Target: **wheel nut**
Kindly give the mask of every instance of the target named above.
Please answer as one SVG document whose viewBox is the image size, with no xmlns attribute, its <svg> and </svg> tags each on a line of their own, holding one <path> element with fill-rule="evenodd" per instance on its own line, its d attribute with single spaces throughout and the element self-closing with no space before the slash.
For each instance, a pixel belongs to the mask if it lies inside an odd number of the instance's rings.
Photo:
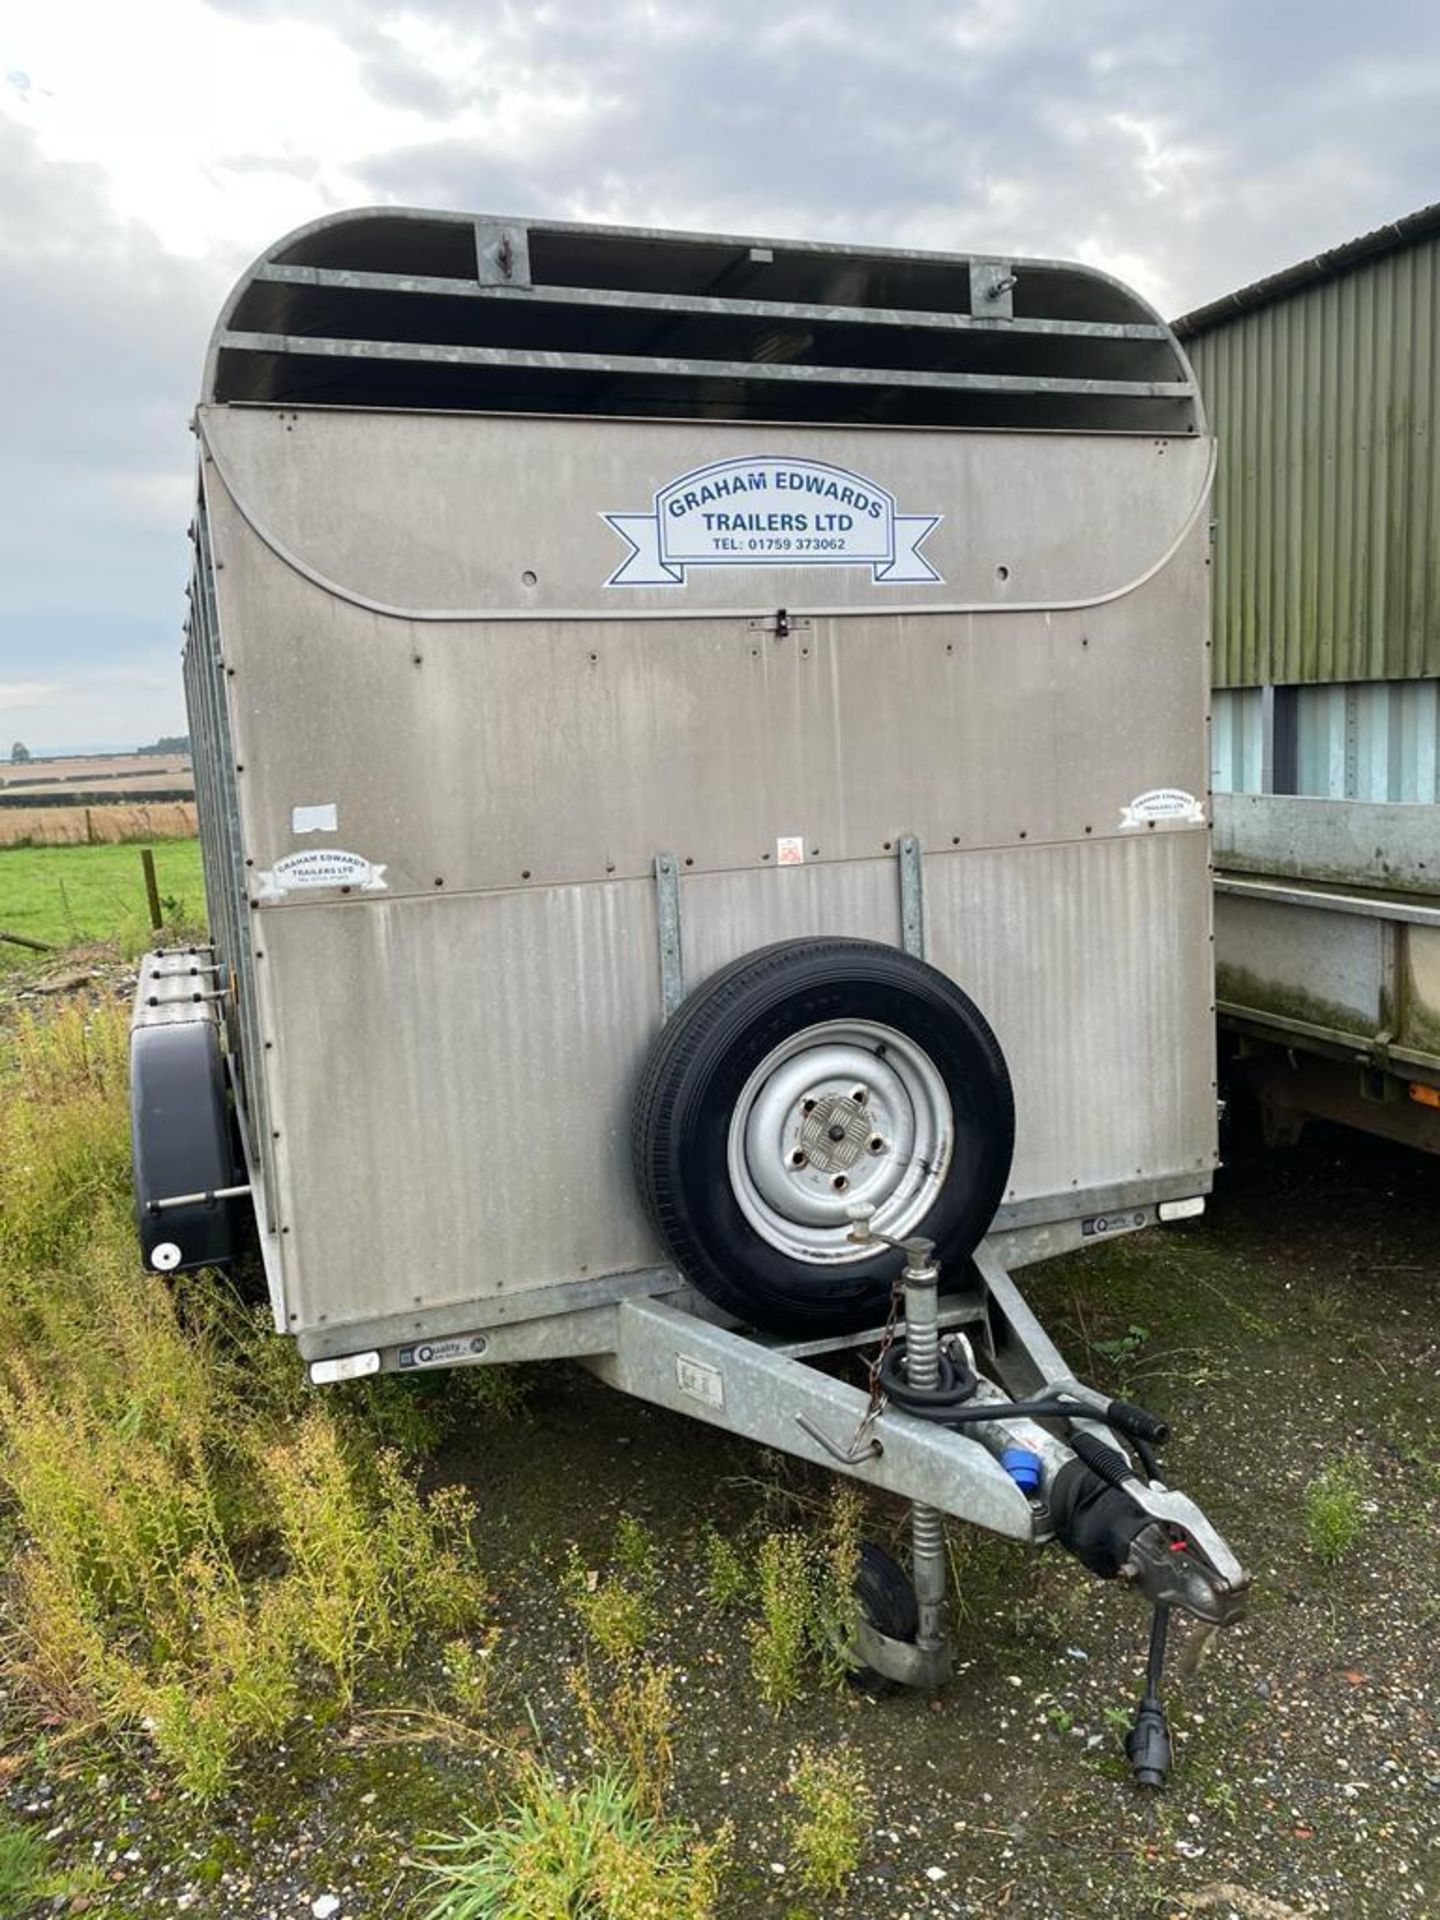
<svg viewBox="0 0 1440 1920">
<path fill-rule="evenodd" d="M 868 1089 L 864 1087 L 858 1087 L 853 1092 L 851 1097 L 854 1104 L 863 1106 L 868 1101 Z"/>
<path fill-rule="evenodd" d="M 807 1163 L 807 1156 L 803 1150 L 797 1149 L 791 1154 L 791 1164 L 797 1168 L 802 1167 Z"/>
<path fill-rule="evenodd" d="M 814 1109 L 817 1103 L 814 1098 L 806 1098 L 802 1104 L 802 1111 L 807 1114 L 811 1113 Z"/>
<path fill-rule="evenodd" d="M 843 1126 L 835 1125 L 828 1130 L 828 1136 L 831 1141 L 837 1143 L 842 1142 L 845 1137 L 845 1129 Z"/>
<path fill-rule="evenodd" d="M 868 1145 L 871 1152 L 877 1154 L 885 1151 L 885 1143 L 882 1137 L 877 1134 L 870 1138 Z"/>
<path fill-rule="evenodd" d="M 838 1174 L 833 1177 L 832 1184 L 833 1188 L 838 1192 L 842 1192 L 848 1189 L 849 1182 L 846 1176 L 842 1174 Z"/>
</svg>

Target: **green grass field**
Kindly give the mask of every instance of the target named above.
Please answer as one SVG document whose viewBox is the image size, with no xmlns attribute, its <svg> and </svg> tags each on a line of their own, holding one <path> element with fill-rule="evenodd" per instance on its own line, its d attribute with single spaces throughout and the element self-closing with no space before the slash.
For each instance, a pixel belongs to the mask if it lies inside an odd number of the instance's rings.
<svg viewBox="0 0 1440 1920">
<path fill-rule="evenodd" d="M 89 941 L 116 939 L 130 952 L 145 945 L 149 923 L 139 844 L 0 848 L 0 930 L 18 933 L 66 947 Z M 204 904 L 199 845 L 197 840 L 167 840 L 152 844 L 166 922 L 180 926 L 204 924 Z M 25 949 L 0 941 L 0 966 L 37 958 Z"/>
</svg>

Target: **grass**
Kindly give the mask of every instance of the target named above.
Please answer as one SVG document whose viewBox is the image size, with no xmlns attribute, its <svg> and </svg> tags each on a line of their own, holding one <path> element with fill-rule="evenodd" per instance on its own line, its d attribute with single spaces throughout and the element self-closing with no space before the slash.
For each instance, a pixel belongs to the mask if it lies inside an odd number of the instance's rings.
<svg viewBox="0 0 1440 1920">
<path fill-rule="evenodd" d="M 589 1666 L 573 1668 L 568 1678 L 591 1754 L 602 1769 L 626 1780 L 640 1809 L 658 1817 L 674 1771 L 671 1734 L 675 1718 L 673 1695 L 676 1676 L 673 1668 L 652 1662 L 627 1661 L 620 1664 L 613 1685 L 598 1688 Z"/>
<path fill-rule="evenodd" d="M 0 848 L 0 928 L 65 947 L 87 942 L 118 939 L 125 954 L 138 954 L 151 939 L 139 844 Z M 168 927 L 187 936 L 204 925 L 204 907 L 198 839 L 149 842 L 155 858 L 158 886 Z M 19 963 L 27 950 L 0 942 L 0 967 Z"/>
<path fill-rule="evenodd" d="M 614 1661 L 637 1654 L 651 1637 L 657 1623 L 656 1596 L 659 1578 L 654 1544 L 646 1528 L 633 1516 L 624 1513 L 618 1522 L 615 1549 L 616 1567 L 606 1572 L 586 1568 L 577 1552 L 572 1549 L 564 1581 L 570 1602 L 587 1635 L 600 1652 Z"/>
<path fill-rule="evenodd" d="M 1331 1463 L 1306 1485 L 1302 1513 L 1305 1538 L 1312 1553 L 1328 1566 L 1334 1565 L 1352 1549 L 1364 1528 L 1364 1465 L 1359 1459 L 1350 1454 Z"/>
<path fill-rule="evenodd" d="M 728 1834 L 702 1842 L 684 1824 L 644 1812 L 628 1782 L 608 1772 L 577 1786 L 566 1786 L 554 1772 L 536 1762 L 522 1771 L 519 1789 L 504 1815 L 486 1826 L 467 1821 L 458 1836 L 437 1839 L 427 1848 L 423 1866 L 435 1896 L 422 1909 L 425 1920 L 565 1920 L 565 1916 L 584 1916 L 584 1920 L 712 1920 L 728 1851 Z"/>
<path fill-rule="evenodd" d="M 858 1565 L 863 1499 L 851 1482 L 837 1481 L 832 1488 L 822 1527 L 816 1530 L 785 1529 L 769 1532 L 759 1544 L 756 1585 L 759 1613 L 749 1628 L 752 1675 L 763 1700 L 776 1712 L 799 1697 L 811 1672 L 833 1684 L 842 1683 L 849 1669 L 855 1622 L 854 1582 Z"/>
<path fill-rule="evenodd" d="M 7 1920 L 25 1913 L 51 1889 L 50 1863 L 48 1851 L 39 1833 L 0 1814 L 0 1920 Z"/>
<path fill-rule="evenodd" d="M 200 1797 L 222 1790 L 247 1751 L 280 1737 L 304 1701 L 344 1709 L 364 1668 L 393 1668 L 425 1633 L 458 1633 L 478 1623 L 484 1595 L 470 1554 L 470 1508 L 454 1490 L 421 1501 L 394 1450 L 381 1445 L 359 1411 L 311 1396 L 296 1361 L 220 1281 L 200 1274 L 175 1287 L 138 1269 L 130 1213 L 123 1009 L 72 1002 L 45 1019 L 18 1017 L 0 1042 L 0 1490 L 19 1539 L 5 1587 L 4 1667 L 41 1716 L 115 1737 L 142 1731 L 179 1782 Z"/>
<path fill-rule="evenodd" d="M 798 1859 L 801 1882 L 818 1893 L 839 1894 L 859 1865 L 873 1806 L 860 1757 L 849 1747 L 841 1746 L 823 1754 L 803 1746 L 795 1756 L 788 1785 L 797 1807 L 787 1823 L 789 1848 Z"/>
<path fill-rule="evenodd" d="M 739 1548 L 731 1538 L 711 1524 L 705 1528 L 700 1542 L 704 1566 L 704 1592 L 711 1605 L 721 1612 L 731 1611 L 751 1595 L 753 1588 L 752 1572 Z"/>
</svg>

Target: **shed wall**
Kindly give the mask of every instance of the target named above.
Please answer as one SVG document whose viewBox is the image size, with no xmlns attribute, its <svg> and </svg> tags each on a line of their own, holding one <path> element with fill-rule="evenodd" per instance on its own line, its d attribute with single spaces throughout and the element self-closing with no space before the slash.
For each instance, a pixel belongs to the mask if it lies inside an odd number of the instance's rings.
<svg viewBox="0 0 1440 1920">
<path fill-rule="evenodd" d="M 1440 497 L 1440 239 L 1429 237 L 1193 335 L 1186 343 L 1219 445 L 1214 582 L 1214 680 L 1219 687 L 1414 679 L 1440 675 L 1440 554 L 1432 532 Z"/>
</svg>

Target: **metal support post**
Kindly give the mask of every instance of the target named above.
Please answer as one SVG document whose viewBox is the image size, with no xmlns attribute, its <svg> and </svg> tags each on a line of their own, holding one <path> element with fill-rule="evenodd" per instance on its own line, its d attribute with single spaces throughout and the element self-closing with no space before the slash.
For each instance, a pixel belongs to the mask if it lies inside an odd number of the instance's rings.
<svg viewBox="0 0 1440 1920">
<path fill-rule="evenodd" d="M 911 1508 L 912 1576 L 918 1610 L 917 1646 L 936 1662 L 936 1685 L 949 1674 L 949 1646 L 946 1607 L 946 1561 L 943 1519 L 939 1509 L 914 1501 Z M 939 1270 L 933 1259 L 933 1243 L 919 1239 L 906 1242 L 906 1264 L 902 1276 L 905 1330 L 905 1372 L 909 1385 L 921 1391 L 933 1391 L 939 1385 L 940 1335 L 938 1312 Z"/>
</svg>

